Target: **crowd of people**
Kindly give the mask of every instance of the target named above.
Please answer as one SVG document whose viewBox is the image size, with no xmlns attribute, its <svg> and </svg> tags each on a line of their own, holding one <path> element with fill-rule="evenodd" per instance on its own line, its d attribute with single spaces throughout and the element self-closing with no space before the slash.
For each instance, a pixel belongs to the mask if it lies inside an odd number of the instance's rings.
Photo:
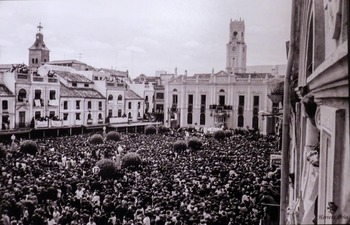
<svg viewBox="0 0 350 225">
<path fill-rule="evenodd" d="M 137 225 L 218 224 L 232 225 L 257 224 L 267 214 L 266 205 L 278 204 L 279 200 L 280 169 L 269 164 L 269 155 L 276 151 L 277 144 L 274 137 L 261 136 L 250 132 L 237 132 L 232 136 L 219 141 L 197 132 L 191 132 L 190 136 L 197 136 L 203 143 L 202 149 L 195 151 L 174 152 L 173 144 L 176 140 L 185 139 L 185 131 L 175 131 L 168 134 L 147 135 L 143 134 L 121 134 L 121 141 L 116 143 L 110 142 L 92 146 L 87 141 L 91 134 L 35 139 L 40 149 L 35 156 L 23 154 L 17 150 L 9 151 L 6 158 L 1 159 L 0 199 L 1 203 L 1 224 L 15 224 L 32 225 L 53 224 L 68 225 L 80 224 L 87 225 L 102 225 L 133 224 Z M 120 169 L 114 179 L 103 180 L 92 169 L 99 160 L 106 157 L 113 158 L 114 154 L 123 154 L 127 152 L 138 152 L 142 159 L 142 164 L 138 170 Z"/>
</svg>

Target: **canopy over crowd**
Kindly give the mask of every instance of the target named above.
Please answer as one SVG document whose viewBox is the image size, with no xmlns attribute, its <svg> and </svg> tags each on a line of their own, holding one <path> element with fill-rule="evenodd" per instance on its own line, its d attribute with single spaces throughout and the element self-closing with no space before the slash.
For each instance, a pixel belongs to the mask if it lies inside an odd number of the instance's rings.
<svg viewBox="0 0 350 225">
<path fill-rule="evenodd" d="M 56 224 L 82 224 L 86 225 L 127 224 L 163 225 L 180 224 L 258 224 L 266 212 L 265 205 L 279 203 L 280 170 L 269 164 L 269 155 L 276 151 L 277 141 L 271 136 L 262 136 L 247 132 L 237 132 L 232 136 L 219 141 L 199 133 L 191 133 L 190 136 L 197 136 L 203 143 L 201 150 L 177 152 L 172 148 L 175 141 L 186 138 L 183 132 L 173 132 L 169 134 L 146 135 L 142 134 L 123 134 L 119 142 L 105 142 L 99 145 L 90 145 L 87 141 L 90 134 L 40 139 L 35 140 L 40 147 L 40 151 L 34 156 L 15 151 L 10 152 L 1 161 L 2 177 L 0 181 L 2 224 L 23 224 L 27 225 Z M 138 152 L 142 159 L 142 164 L 138 170 L 121 168 L 113 179 L 102 180 L 92 169 L 101 158 L 111 158 L 127 152 Z"/>
</svg>

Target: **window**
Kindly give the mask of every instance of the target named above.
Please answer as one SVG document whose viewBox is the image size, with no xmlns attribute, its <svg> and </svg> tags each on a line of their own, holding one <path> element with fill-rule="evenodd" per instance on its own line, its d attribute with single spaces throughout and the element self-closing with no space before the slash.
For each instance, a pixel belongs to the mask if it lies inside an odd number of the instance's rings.
<svg viewBox="0 0 350 225">
<path fill-rule="evenodd" d="M 122 99 L 122 95 L 118 95 L 118 96 L 117 100 L 120 101 L 122 101 L 123 97 Z"/>
<path fill-rule="evenodd" d="M 172 100 L 173 104 L 173 105 L 177 105 L 178 101 L 178 95 L 173 95 L 173 99 L 172 97 L 173 101 Z"/>
<path fill-rule="evenodd" d="M 259 96 L 254 96 L 253 99 L 253 106 L 259 106 Z"/>
<path fill-rule="evenodd" d="M 35 61 L 35 63 L 38 63 L 38 58 L 36 58 Z"/>
<path fill-rule="evenodd" d="M 253 116 L 252 121 L 252 126 L 254 130 L 257 130 L 259 127 L 258 123 L 259 124 L 258 116 Z"/>
<path fill-rule="evenodd" d="M 192 95 L 188 95 L 188 113 L 192 113 L 193 105 L 193 95 L 191 94 Z M 191 122 L 192 120 L 192 114 L 191 116 Z"/>
<path fill-rule="evenodd" d="M 104 119 L 102 117 L 102 114 L 100 112 L 98 115 L 98 119 L 100 120 Z"/>
<path fill-rule="evenodd" d="M 76 109 L 80 109 L 80 100 L 77 100 L 76 103 Z"/>
<path fill-rule="evenodd" d="M 3 100 L 2 103 L 2 109 L 4 110 L 8 110 L 8 101 L 7 100 Z"/>
<path fill-rule="evenodd" d="M 77 82 L 72 82 L 72 86 L 74 87 L 77 87 Z"/>
<path fill-rule="evenodd" d="M 164 93 L 156 93 L 156 99 L 164 99 Z"/>
<path fill-rule="evenodd" d="M 91 101 L 88 101 L 88 107 L 87 105 L 88 109 L 89 109 L 93 108 L 90 106 L 92 105 Z"/>
<path fill-rule="evenodd" d="M 188 113 L 187 116 L 187 124 L 192 124 L 192 113 Z"/>
<path fill-rule="evenodd" d="M 225 104 L 225 96 L 224 95 L 220 95 L 219 98 L 219 104 L 220 106 L 224 106 Z"/>
<path fill-rule="evenodd" d="M 138 103 L 138 109 L 142 108 L 141 107 L 141 103 L 139 101 Z"/>
<path fill-rule="evenodd" d="M 68 120 L 68 113 L 64 113 L 63 116 L 63 120 L 66 121 Z"/>
<path fill-rule="evenodd" d="M 50 90 L 49 95 L 49 99 L 51 100 L 55 100 L 56 98 L 56 91 L 54 90 Z"/>
<path fill-rule="evenodd" d="M 35 119 L 37 119 L 41 118 L 41 112 L 39 111 L 35 111 Z"/>
<path fill-rule="evenodd" d="M 84 87 L 89 87 L 89 85 L 90 84 L 86 83 L 85 82 Z"/>
<path fill-rule="evenodd" d="M 145 102 L 148 102 L 148 96 L 145 97 Z"/>
<path fill-rule="evenodd" d="M 34 64 L 35 63 L 35 59 L 33 57 L 32 59 L 32 63 Z"/>
<path fill-rule="evenodd" d="M 205 125 L 205 115 L 206 114 L 202 113 L 200 115 L 200 125 Z"/>
<path fill-rule="evenodd" d="M 99 110 L 102 110 L 102 101 L 99 101 L 99 105 L 98 103 L 99 106 Z"/>
<path fill-rule="evenodd" d="M 244 125 L 244 116 L 243 115 L 239 115 L 238 118 L 238 127 L 243 127 Z"/>
<path fill-rule="evenodd" d="M 68 109 L 68 101 L 64 101 L 63 103 L 65 111 L 66 110 Z"/>
<path fill-rule="evenodd" d="M 51 118 L 55 117 L 55 111 L 50 111 L 49 114 L 49 118 Z"/>
<path fill-rule="evenodd" d="M 244 106 L 244 96 L 240 95 L 239 98 L 239 106 Z"/>
<path fill-rule="evenodd" d="M 35 90 L 35 94 L 34 99 L 41 99 L 41 90 Z"/>
<path fill-rule="evenodd" d="M 201 102 L 200 111 L 201 113 L 205 113 L 206 103 L 206 95 L 201 95 Z"/>
<path fill-rule="evenodd" d="M 80 113 L 76 113 L 75 116 L 76 114 L 76 120 L 80 120 Z"/>
<path fill-rule="evenodd" d="M 120 109 L 118 109 L 118 115 L 117 113 L 118 117 L 122 117 L 122 110 Z"/>
<path fill-rule="evenodd" d="M 92 120 L 92 117 L 90 112 L 88 115 L 88 119 L 87 117 L 88 120 Z"/>
<path fill-rule="evenodd" d="M 26 100 L 26 91 L 24 89 L 20 89 L 18 93 L 18 102 L 23 102 L 24 100 L 25 98 Z"/>
<path fill-rule="evenodd" d="M 113 99 L 113 95 L 111 93 L 108 97 L 108 101 L 112 101 Z"/>
<path fill-rule="evenodd" d="M 128 113 L 128 118 L 131 118 L 131 112 Z"/>
<path fill-rule="evenodd" d="M 132 107 L 132 103 L 130 101 L 128 104 L 128 109 L 131 109 Z"/>
<path fill-rule="evenodd" d="M 308 36 L 307 47 L 307 51 L 306 68 L 306 75 L 307 77 L 311 75 L 313 71 L 313 50 L 314 52 L 313 46 L 314 42 L 313 31 L 314 33 L 313 24 L 313 17 L 312 15 L 309 24 Z"/>
<path fill-rule="evenodd" d="M 108 112 L 108 117 L 112 117 L 113 115 L 112 109 L 109 109 Z"/>
</svg>

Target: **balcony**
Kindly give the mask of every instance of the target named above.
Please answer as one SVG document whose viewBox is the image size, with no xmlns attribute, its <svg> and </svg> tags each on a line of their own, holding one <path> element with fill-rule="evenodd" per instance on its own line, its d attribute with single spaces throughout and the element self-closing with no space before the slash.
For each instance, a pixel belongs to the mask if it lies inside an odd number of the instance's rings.
<svg viewBox="0 0 350 225">
<path fill-rule="evenodd" d="M 35 129 L 40 128 L 45 128 L 49 127 L 49 121 L 47 120 L 35 120 L 35 124 L 34 125 Z"/>
<path fill-rule="evenodd" d="M 49 100 L 48 101 L 48 105 L 51 106 L 58 106 L 59 104 L 57 99 L 51 99 Z"/>
<path fill-rule="evenodd" d="M 34 75 L 33 80 L 35 82 L 43 82 L 44 81 L 43 77 L 35 77 Z"/>
<path fill-rule="evenodd" d="M 63 126 L 63 122 L 60 120 L 51 120 L 50 118 L 50 127 L 62 127 Z"/>
<path fill-rule="evenodd" d="M 212 104 L 214 105 L 209 105 L 209 109 L 216 110 L 232 110 L 232 105 L 220 105 Z"/>
<path fill-rule="evenodd" d="M 93 121 L 92 119 L 88 119 L 87 122 L 88 125 L 90 125 L 94 122 Z"/>
<path fill-rule="evenodd" d="M 107 86 L 114 87 L 114 82 L 109 82 L 108 81 Z"/>
<path fill-rule="evenodd" d="M 18 73 L 17 75 L 17 79 L 27 80 L 28 78 L 28 74 L 26 74 Z"/>
<path fill-rule="evenodd" d="M 33 99 L 33 103 L 34 107 L 40 107 L 44 106 L 44 104 L 43 99 Z"/>
<path fill-rule="evenodd" d="M 126 117 L 111 117 L 110 119 L 109 117 L 109 122 L 112 123 L 126 123 L 128 122 L 128 118 Z"/>
<path fill-rule="evenodd" d="M 50 83 L 58 83 L 58 79 L 56 78 L 50 78 L 49 76 L 48 81 Z"/>
</svg>

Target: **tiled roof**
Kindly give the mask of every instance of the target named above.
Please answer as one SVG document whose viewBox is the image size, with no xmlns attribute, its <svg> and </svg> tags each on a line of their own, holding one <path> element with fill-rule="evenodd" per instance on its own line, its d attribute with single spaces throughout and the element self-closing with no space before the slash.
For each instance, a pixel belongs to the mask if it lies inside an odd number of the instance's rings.
<svg viewBox="0 0 350 225">
<path fill-rule="evenodd" d="M 14 95 L 4 84 L 0 84 L 0 96 L 14 96 Z"/>
<path fill-rule="evenodd" d="M 104 98 L 99 92 L 94 89 L 90 88 L 70 88 L 61 83 L 60 89 L 60 93 L 61 97 L 67 97 L 86 98 L 97 98 L 104 99 Z"/>
<path fill-rule="evenodd" d="M 74 82 L 91 83 L 93 82 L 84 76 L 79 74 L 78 74 L 66 71 L 60 71 L 54 70 L 55 73 L 59 76 L 69 81 Z"/>
<path fill-rule="evenodd" d="M 125 99 L 128 100 L 143 100 L 143 98 L 142 98 L 134 92 L 131 90 L 126 90 L 124 94 L 125 95 Z"/>
<path fill-rule="evenodd" d="M 146 76 L 143 74 L 139 75 L 141 76 L 136 77 L 133 81 L 137 83 L 149 82 L 150 83 L 157 82 L 157 77 L 158 79 L 161 77 L 151 76 Z M 143 79 L 145 80 L 140 80 Z"/>
<path fill-rule="evenodd" d="M 101 68 L 96 70 L 100 71 L 98 72 L 102 72 L 109 73 L 111 76 L 126 77 L 128 76 L 128 71 L 122 71 L 111 69 Z"/>
</svg>

